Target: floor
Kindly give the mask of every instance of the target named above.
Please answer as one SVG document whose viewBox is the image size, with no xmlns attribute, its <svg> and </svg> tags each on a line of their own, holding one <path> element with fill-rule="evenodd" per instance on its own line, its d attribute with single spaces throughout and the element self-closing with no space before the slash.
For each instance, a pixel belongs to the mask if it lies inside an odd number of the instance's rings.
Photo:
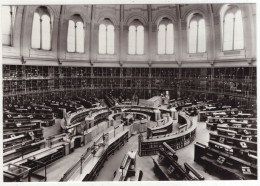
<svg viewBox="0 0 260 186">
<path fill-rule="evenodd" d="M 184 163 L 187 162 L 201 173 L 205 178 L 205 180 L 221 180 L 218 177 L 211 175 L 205 172 L 202 166 L 193 161 L 194 157 L 194 145 L 197 141 L 206 145 L 209 140 L 209 132 L 206 128 L 206 123 L 198 123 L 196 134 L 197 132 L 196 140 L 189 145 L 177 151 L 178 160 L 179 164 L 183 166 Z M 137 152 L 138 148 L 138 135 L 134 135 L 136 136 L 131 137 L 128 143 L 124 144 L 126 145 L 114 154 L 116 155 L 111 156 L 105 164 L 95 181 L 112 181 L 114 172 L 119 168 L 124 156 L 127 152 L 132 150 Z M 142 170 L 144 174 L 143 175 L 142 181 L 157 181 L 159 180 L 154 173 L 153 169 L 154 163 L 153 165 L 152 157 L 156 158 L 156 156 L 145 156 L 141 157 L 137 155 L 136 169 Z M 195 122 L 197 122 L 197 117 L 190 117 Z"/>
<path fill-rule="evenodd" d="M 45 139 L 49 137 L 49 136 L 53 136 L 61 133 L 60 120 L 62 119 L 55 119 L 55 124 L 51 126 L 46 127 L 42 127 L 43 129 L 43 136 Z"/>
<path fill-rule="evenodd" d="M 195 141 L 186 147 L 178 150 L 177 154 L 179 158 L 178 162 L 182 165 L 187 162 L 196 169 L 204 176 L 206 180 L 219 180 L 219 178 L 208 174 L 204 172 L 203 167 L 199 165 L 193 161 L 194 157 L 194 145 L 197 141 L 206 145 L 209 140 L 209 132 L 206 128 L 206 123 L 198 123 L 197 130 L 197 135 Z M 96 177 L 95 181 L 112 181 L 114 177 L 114 172 L 119 168 L 124 156 L 127 152 L 132 150 L 137 152 L 138 148 L 138 136 L 137 134 L 130 138 L 128 143 L 127 143 L 121 148 L 112 156 L 106 161 L 102 170 L 100 171 L 99 176 Z M 150 156 L 139 157 L 137 154 L 136 170 L 143 170 L 143 176 L 142 181 L 157 181 L 159 180 L 154 173 L 153 169 L 153 165 L 152 157 Z M 51 165 L 49 165 L 47 169 L 48 175 L 48 181 L 57 181 L 57 177 L 61 178 L 66 171 L 64 168 L 64 164 L 63 157 Z M 74 164 L 74 162 L 78 160 L 81 155 L 86 149 L 86 146 L 81 148 L 77 148 L 73 153 L 66 156 L 66 169 Z M 60 133 L 59 119 L 56 119 L 55 125 L 48 127 L 43 127 L 44 132 L 43 133 L 45 138 L 49 136 L 55 135 Z M 197 122 L 197 117 L 191 117 L 191 119 Z M 40 175 L 44 170 L 39 170 Z M 173 128 L 177 128 L 176 124 Z"/>
<path fill-rule="evenodd" d="M 138 135 L 136 134 L 135 136 L 131 137 L 127 143 L 121 148 L 117 151 L 115 153 L 113 156 L 110 156 L 107 162 L 105 162 L 104 166 L 99 173 L 99 176 L 96 177 L 95 181 L 112 181 L 114 177 L 114 172 L 119 168 L 122 161 L 125 155 L 128 151 L 137 151 L 138 149 Z M 153 163 L 152 158 L 148 156 L 144 157 L 139 157 L 139 155 L 137 155 L 136 163 L 136 167 L 137 171 L 138 169 L 143 171 L 143 176 L 142 181 L 151 181 L 158 180 L 156 176 L 153 171 Z"/>
<path fill-rule="evenodd" d="M 176 155 L 177 153 L 178 158 L 178 162 L 182 165 L 186 162 L 188 163 L 197 170 L 204 176 L 205 180 L 219 180 L 221 179 L 213 175 L 211 175 L 205 172 L 202 166 L 193 161 L 194 159 L 194 144 L 197 142 L 199 142 L 206 145 L 209 140 L 209 131 L 210 130 L 206 129 L 206 123 L 204 122 L 199 122 L 197 123 L 196 138 L 192 143 L 185 147 L 181 149 L 177 150 Z M 195 117 L 189 117 L 193 120 L 197 122 L 197 116 Z"/>
<path fill-rule="evenodd" d="M 75 149 L 74 152 L 68 155 L 63 157 L 64 158 L 59 159 L 53 163 L 47 166 L 47 177 L 48 181 L 59 181 L 70 167 L 75 164 L 75 162 L 79 160 L 82 154 L 86 151 L 89 146 L 87 145 L 80 147 Z M 34 172 L 41 175 L 44 175 L 44 169 L 40 169 L 40 170 Z M 54 124 L 58 126 L 59 127 L 56 127 L 52 126 L 54 130 L 60 127 L 58 124 Z M 51 128 L 48 128 L 48 131 L 51 131 Z M 66 165 L 64 165 L 64 160 L 66 161 Z M 55 131 L 58 132 L 58 130 Z M 47 135 L 50 136 L 50 134 Z M 107 121 L 102 121 L 105 122 Z M 50 132 L 53 133 L 55 132 Z M 106 131 L 105 132 L 106 134 Z M 95 138 L 94 139 L 95 141 Z"/>
</svg>

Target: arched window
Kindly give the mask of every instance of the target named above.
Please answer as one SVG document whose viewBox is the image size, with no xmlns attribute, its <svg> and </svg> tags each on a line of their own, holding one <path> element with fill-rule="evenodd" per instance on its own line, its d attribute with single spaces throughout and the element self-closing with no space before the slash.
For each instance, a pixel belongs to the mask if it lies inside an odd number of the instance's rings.
<svg viewBox="0 0 260 186">
<path fill-rule="evenodd" d="M 68 26 L 67 44 L 67 51 L 70 52 L 84 53 L 84 40 L 85 42 L 84 35 L 84 25 L 83 21 L 79 15 L 74 15 L 70 18 Z"/>
<path fill-rule="evenodd" d="M 76 51 L 75 47 L 76 49 L 76 43 L 75 39 L 76 33 L 75 25 L 76 26 L 74 21 L 70 20 L 69 19 L 68 28 L 67 43 L 67 51 L 70 52 L 74 52 Z"/>
<path fill-rule="evenodd" d="M 144 52 L 144 27 L 140 25 L 138 27 L 137 25 L 136 39 L 137 39 L 136 43 L 136 47 L 137 51 L 136 49 L 136 54 L 143 54 Z"/>
<path fill-rule="evenodd" d="M 136 27 L 134 26 L 130 26 L 129 29 L 129 35 L 128 48 L 129 54 L 135 54 L 136 49 L 135 49 L 136 47 L 136 43 L 135 45 L 136 41 Z"/>
<path fill-rule="evenodd" d="M 223 19 L 223 33 L 223 49 L 224 51 L 231 50 L 236 50 L 243 49 L 244 47 L 243 25 L 243 24 L 241 12 L 238 8 L 233 6 L 234 7 L 230 7 L 225 13 Z"/>
<path fill-rule="evenodd" d="M 114 26 L 110 20 L 109 19 L 105 19 L 99 26 L 99 53 L 102 54 L 114 54 Z"/>
<path fill-rule="evenodd" d="M 205 22 L 204 18 L 199 14 L 194 14 L 189 23 L 189 53 L 202 53 L 206 51 L 206 37 Z"/>
<path fill-rule="evenodd" d="M 173 25 L 169 19 L 164 18 L 160 23 L 158 29 L 158 54 L 173 54 L 174 52 L 174 32 Z"/>
<path fill-rule="evenodd" d="M 129 27 L 128 44 L 128 53 L 131 54 L 140 54 L 138 55 L 144 54 L 144 28 L 142 24 L 137 20 L 134 20 Z"/>
<path fill-rule="evenodd" d="M 2 27 L 2 44 L 5 45 L 10 46 L 14 43 L 12 43 L 13 37 L 14 24 L 16 11 L 16 7 L 14 6 L 2 6 L 2 25 L 5 25 L 3 26 Z"/>
<path fill-rule="evenodd" d="M 38 8 L 37 8 L 35 12 L 34 11 L 33 22 L 32 31 L 31 44 L 32 48 L 37 49 L 46 50 L 50 50 L 51 48 L 51 30 L 52 25 L 50 16 L 49 12 L 47 8 L 42 6 Z"/>
</svg>

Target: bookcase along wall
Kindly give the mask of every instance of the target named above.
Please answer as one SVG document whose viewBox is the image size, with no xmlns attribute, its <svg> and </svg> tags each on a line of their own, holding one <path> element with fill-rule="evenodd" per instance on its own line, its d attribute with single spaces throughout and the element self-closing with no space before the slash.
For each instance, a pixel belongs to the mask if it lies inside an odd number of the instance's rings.
<svg viewBox="0 0 260 186">
<path fill-rule="evenodd" d="M 256 107 L 256 67 L 226 68 L 129 68 L 117 67 L 113 68 L 107 67 L 78 67 L 56 66 L 38 66 L 16 65 L 3 65 L 3 82 L 4 104 L 9 103 L 40 102 L 49 97 L 54 98 L 70 98 L 74 96 L 95 96 L 102 99 L 106 94 L 111 93 L 116 96 L 120 95 L 126 99 L 131 99 L 132 95 L 137 95 L 142 99 L 147 99 L 153 96 L 158 95 L 162 92 L 168 90 L 171 98 L 182 97 L 193 97 L 199 99 L 204 99 L 227 102 L 227 104 L 240 105 L 244 105 L 248 107 Z"/>
</svg>

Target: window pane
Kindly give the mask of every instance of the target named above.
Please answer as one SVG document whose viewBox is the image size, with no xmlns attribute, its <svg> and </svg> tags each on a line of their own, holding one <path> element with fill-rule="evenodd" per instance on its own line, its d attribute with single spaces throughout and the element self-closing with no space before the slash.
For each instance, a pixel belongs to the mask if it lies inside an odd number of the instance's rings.
<svg viewBox="0 0 260 186">
<path fill-rule="evenodd" d="M 32 32 L 31 42 L 32 48 L 39 49 L 40 49 L 40 18 L 38 13 L 34 13 L 33 21 Z"/>
<path fill-rule="evenodd" d="M 129 54 L 135 54 L 136 49 L 135 48 L 136 43 L 135 45 L 136 37 L 136 27 L 134 26 L 130 26 L 129 29 L 128 44 L 129 44 L 128 46 L 128 50 Z"/>
<path fill-rule="evenodd" d="M 2 25 L 5 25 L 3 26 L 2 27 L 2 44 L 7 45 L 11 45 L 11 28 L 12 24 L 11 19 L 11 10 L 10 6 L 2 6 Z"/>
<path fill-rule="evenodd" d="M 85 42 L 84 35 L 84 26 L 82 22 L 77 22 L 76 27 L 77 25 L 76 30 L 76 52 L 83 53 L 84 53 L 84 40 Z"/>
<path fill-rule="evenodd" d="M 223 31 L 224 37 L 223 48 L 224 52 L 226 50 L 232 50 L 233 40 L 233 15 L 234 14 L 230 13 L 226 15 L 224 21 L 224 33 Z"/>
<path fill-rule="evenodd" d="M 112 25 L 108 25 L 107 30 L 107 53 L 110 54 L 114 54 L 114 26 Z"/>
<path fill-rule="evenodd" d="M 11 6 L 12 11 L 13 23 L 12 24 L 14 25 L 12 25 L 14 28 L 15 17 L 16 19 L 16 6 Z"/>
<path fill-rule="evenodd" d="M 197 31 L 199 31 L 198 35 L 199 33 L 198 38 L 198 52 L 205 52 L 206 50 L 206 38 L 205 27 L 205 23 L 204 19 L 201 19 L 199 22 L 199 30 Z"/>
<path fill-rule="evenodd" d="M 166 36 L 165 29 L 166 29 L 165 25 L 161 25 L 159 26 L 158 37 L 158 54 L 165 54 L 165 42 Z"/>
<path fill-rule="evenodd" d="M 193 21 L 190 23 L 189 36 L 189 53 L 196 53 L 197 41 L 197 21 Z"/>
<path fill-rule="evenodd" d="M 144 27 L 142 26 L 138 26 L 137 29 L 137 54 L 144 54 Z"/>
<path fill-rule="evenodd" d="M 47 15 L 43 15 L 42 18 L 42 49 L 45 50 L 50 50 L 51 48 L 51 28 L 50 17 Z"/>
<path fill-rule="evenodd" d="M 106 52 L 106 26 L 102 24 L 99 26 L 99 53 L 101 54 L 105 54 Z"/>
<path fill-rule="evenodd" d="M 69 19 L 68 31 L 67 46 L 68 52 L 73 52 L 77 51 L 75 49 L 75 25 L 74 21 L 70 20 Z"/>
<path fill-rule="evenodd" d="M 174 35 L 173 24 L 168 24 L 167 27 L 167 32 L 166 39 L 167 37 L 166 42 L 166 54 L 173 54 L 174 52 Z"/>
<path fill-rule="evenodd" d="M 243 28 L 243 24 L 242 17 L 240 9 L 235 15 L 235 27 L 234 44 L 234 49 L 243 49 L 244 47 L 244 43 Z"/>
<path fill-rule="evenodd" d="M 70 52 L 75 52 L 75 23 L 71 20 L 69 20 L 68 29 L 67 44 L 67 51 Z"/>
</svg>

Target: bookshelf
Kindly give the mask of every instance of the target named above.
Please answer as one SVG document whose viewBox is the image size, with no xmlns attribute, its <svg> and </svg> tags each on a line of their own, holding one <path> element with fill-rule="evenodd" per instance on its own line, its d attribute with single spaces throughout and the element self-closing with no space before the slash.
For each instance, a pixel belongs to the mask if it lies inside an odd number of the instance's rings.
<svg viewBox="0 0 260 186">
<path fill-rule="evenodd" d="M 48 97 L 59 98 L 89 95 L 103 98 L 107 95 L 112 92 L 113 96 L 117 97 L 120 95 L 124 100 L 128 99 L 131 100 L 133 95 L 137 94 L 140 99 L 147 99 L 159 95 L 162 90 L 169 90 L 170 98 L 185 97 L 195 98 L 198 100 L 211 99 L 211 100 L 224 102 L 231 105 L 246 105 L 247 107 L 256 106 L 256 67 L 228 68 L 136 68 L 134 67 L 130 68 L 120 67 L 122 68 L 98 67 L 76 67 L 54 66 L 7 65 L 3 65 L 3 81 L 4 103 L 15 102 L 20 102 L 24 103 L 32 100 L 37 103 L 40 103 Z"/>
<path fill-rule="evenodd" d="M 215 141 L 220 141 L 224 144 L 230 145 L 233 146 L 240 148 L 248 149 L 256 151 L 257 149 L 257 143 L 252 141 L 246 140 L 235 138 L 229 136 L 223 135 L 212 133 L 210 133 L 209 136 L 210 136 L 209 139 Z"/>
<path fill-rule="evenodd" d="M 184 116 L 187 121 L 190 125 L 190 126 L 186 131 L 179 133 L 174 133 L 166 134 L 161 136 L 157 136 L 150 139 L 147 139 L 141 136 L 139 136 L 139 147 L 138 152 L 140 156 L 149 156 L 154 155 L 158 153 L 159 146 L 164 142 L 166 142 L 172 149 L 177 150 L 184 147 L 188 145 L 194 141 L 196 137 L 196 130 L 197 126 L 196 122 L 193 123 L 190 119 Z"/>
<path fill-rule="evenodd" d="M 147 130 L 147 139 L 149 139 L 151 137 L 155 136 L 168 134 L 172 132 L 173 125 L 173 121 L 171 117 L 167 117 L 165 118 L 157 121 L 158 126 L 152 127 L 148 127 Z M 158 124 L 158 123 L 162 123 L 160 124 Z"/>
<path fill-rule="evenodd" d="M 212 174 L 216 174 L 216 173 L 220 175 L 222 179 L 231 180 L 239 180 L 244 179 L 253 180 L 257 179 L 257 163 L 252 161 L 244 160 L 246 159 L 239 158 L 224 151 L 220 151 L 220 150 L 213 147 L 210 147 L 203 144 L 197 142 L 195 145 L 195 156 L 194 161 L 195 161 L 203 166 L 207 172 L 209 172 Z"/>
<path fill-rule="evenodd" d="M 119 149 L 127 142 L 128 142 L 128 131 L 125 131 L 116 139 L 110 142 L 108 143 L 110 143 L 108 147 L 103 153 L 98 161 L 88 174 L 87 173 L 82 181 L 93 181 L 98 174 L 106 160 L 110 157 L 109 156 L 113 155 L 115 151 Z"/>
<path fill-rule="evenodd" d="M 152 158 L 154 163 L 154 170 L 156 174 L 159 178 L 161 180 L 204 180 L 204 177 L 194 168 L 189 164 L 186 161 L 184 164 L 184 169 L 178 162 L 178 156 L 176 155 L 176 151 L 175 151 L 166 143 L 164 143 L 160 145 L 159 149 L 158 158 L 154 159 L 155 158 Z M 194 173 L 192 174 L 189 173 Z"/>
<path fill-rule="evenodd" d="M 253 131 L 254 134 L 254 129 L 256 132 L 257 125 L 256 120 L 258 119 L 254 118 L 236 118 L 216 117 L 208 117 L 207 122 L 206 120 L 207 128 L 213 131 L 217 129 L 218 128 L 228 129 L 241 130 L 246 130 Z"/>
<path fill-rule="evenodd" d="M 250 118 L 251 114 L 242 113 L 238 111 L 237 113 L 233 112 L 232 115 L 233 116 L 224 114 L 223 116 L 214 117 L 209 117 L 207 121 L 207 128 L 211 130 L 215 130 L 218 132 L 210 132 L 208 146 L 198 143 L 195 144 L 195 161 L 203 165 L 206 170 L 211 172 L 218 172 L 223 179 L 246 179 L 253 180 L 257 179 L 257 135 L 256 118 Z"/>
</svg>

